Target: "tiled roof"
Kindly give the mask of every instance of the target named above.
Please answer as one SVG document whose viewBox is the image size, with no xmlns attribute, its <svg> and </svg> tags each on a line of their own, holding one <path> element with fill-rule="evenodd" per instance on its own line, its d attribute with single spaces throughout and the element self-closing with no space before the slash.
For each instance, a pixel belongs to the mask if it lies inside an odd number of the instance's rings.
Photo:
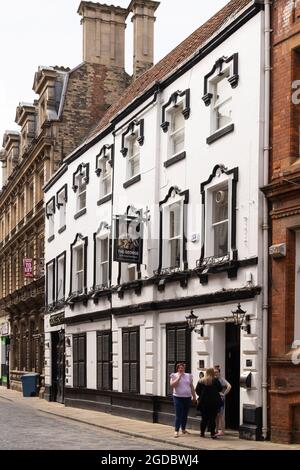
<svg viewBox="0 0 300 470">
<path fill-rule="evenodd" d="M 115 104 L 111 106 L 98 124 L 91 133 L 88 140 L 94 137 L 102 130 L 106 127 L 114 116 L 132 102 L 136 98 L 152 86 L 155 82 L 160 81 L 186 60 L 214 35 L 233 15 L 235 15 L 245 8 L 252 0 L 231 0 L 224 8 L 220 10 L 212 17 L 187 38 L 160 61 L 134 81 L 127 89 L 119 100 Z"/>
</svg>

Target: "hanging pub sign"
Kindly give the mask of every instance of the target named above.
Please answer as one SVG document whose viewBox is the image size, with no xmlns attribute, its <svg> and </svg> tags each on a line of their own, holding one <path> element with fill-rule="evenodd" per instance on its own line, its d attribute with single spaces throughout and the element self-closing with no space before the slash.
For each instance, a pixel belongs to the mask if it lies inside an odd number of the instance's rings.
<svg viewBox="0 0 300 470">
<path fill-rule="evenodd" d="M 126 263 L 138 264 L 142 264 L 143 248 L 143 225 L 139 217 L 136 217 L 124 215 L 119 215 L 115 217 L 115 229 L 114 252 L 114 261 Z"/>
<path fill-rule="evenodd" d="M 30 258 L 24 258 L 23 261 L 23 269 L 24 277 L 27 278 L 32 278 L 33 276 L 33 260 Z"/>
</svg>

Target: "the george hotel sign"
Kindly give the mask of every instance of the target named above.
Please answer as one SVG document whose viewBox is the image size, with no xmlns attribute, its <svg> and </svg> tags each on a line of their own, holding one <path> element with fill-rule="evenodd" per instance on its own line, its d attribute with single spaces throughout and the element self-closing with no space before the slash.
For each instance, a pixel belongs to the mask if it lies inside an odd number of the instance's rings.
<svg viewBox="0 0 300 470">
<path fill-rule="evenodd" d="M 115 217 L 115 228 L 114 251 L 114 261 L 126 263 L 141 264 L 143 255 L 143 224 L 139 217 L 128 216 L 126 215 L 119 215 Z"/>
</svg>

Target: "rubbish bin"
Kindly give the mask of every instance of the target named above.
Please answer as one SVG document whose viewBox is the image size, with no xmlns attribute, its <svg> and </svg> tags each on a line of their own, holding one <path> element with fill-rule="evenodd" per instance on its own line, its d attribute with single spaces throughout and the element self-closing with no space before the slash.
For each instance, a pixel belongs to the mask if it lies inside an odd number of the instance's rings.
<svg viewBox="0 0 300 470">
<path fill-rule="evenodd" d="M 32 397 L 37 396 L 38 384 L 38 380 L 39 374 L 37 373 L 29 373 L 22 376 L 21 376 L 23 395 L 25 397 Z"/>
</svg>

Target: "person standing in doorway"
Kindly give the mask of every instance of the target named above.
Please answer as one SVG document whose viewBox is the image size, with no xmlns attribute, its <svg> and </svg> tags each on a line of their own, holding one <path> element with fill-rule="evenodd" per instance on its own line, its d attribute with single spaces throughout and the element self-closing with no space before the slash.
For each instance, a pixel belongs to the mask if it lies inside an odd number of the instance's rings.
<svg viewBox="0 0 300 470">
<path fill-rule="evenodd" d="M 206 370 L 204 378 L 200 379 L 197 384 L 196 388 L 196 392 L 198 396 L 198 406 L 202 417 L 200 425 L 200 436 L 205 438 L 205 431 L 208 425 L 209 430 L 211 434 L 211 438 L 215 439 L 217 437 L 216 432 L 216 418 L 221 405 L 221 399 L 220 392 L 222 391 L 222 387 L 219 381 L 215 377 L 215 373 L 213 367 Z"/>
<path fill-rule="evenodd" d="M 193 379 L 192 374 L 185 372 L 185 363 L 178 363 L 176 367 L 176 373 L 172 373 L 170 377 L 170 385 L 173 390 L 173 398 L 175 410 L 175 430 L 174 437 L 179 437 L 179 433 L 180 427 L 183 434 L 187 434 L 186 427 L 189 409 L 191 404 L 191 397 L 195 403 L 196 401 L 196 397 L 195 390 L 193 384 Z"/>
<path fill-rule="evenodd" d="M 224 435 L 225 429 L 225 396 L 229 393 L 231 389 L 231 385 L 225 378 L 221 376 L 221 370 L 219 365 L 214 366 L 215 376 L 219 381 L 222 387 L 222 390 L 220 394 L 222 402 L 220 409 L 217 415 L 216 422 L 217 435 L 220 436 Z"/>
</svg>

